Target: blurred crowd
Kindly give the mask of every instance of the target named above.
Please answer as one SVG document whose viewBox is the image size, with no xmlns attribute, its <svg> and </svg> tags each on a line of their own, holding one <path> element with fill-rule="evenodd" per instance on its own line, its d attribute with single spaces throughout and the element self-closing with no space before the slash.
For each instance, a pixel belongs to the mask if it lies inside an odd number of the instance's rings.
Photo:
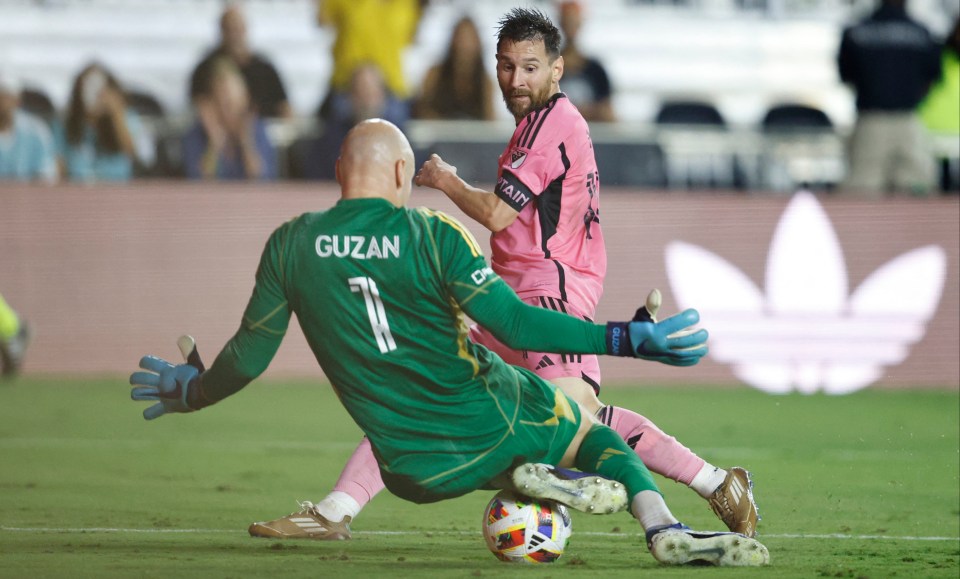
<svg viewBox="0 0 960 579">
<path fill-rule="evenodd" d="M 403 72 L 402 54 L 414 41 L 427 0 L 317 0 L 316 21 L 333 36 L 329 90 L 316 110 L 316 131 L 280 152 L 269 135 L 268 124 L 293 120 L 294 115 L 282 77 L 272 62 L 249 44 L 246 15 L 241 4 L 227 3 L 219 19 L 219 39 L 199 61 L 189 78 L 192 123 L 176 137 L 176 146 L 158 146 L 157 127 L 144 119 L 162 115 L 162 107 L 147 95 L 130 93 L 103 63 L 91 62 L 76 74 L 65 110 L 52 112 L 31 106 L 19 79 L 0 67 L 0 180 L 55 182 L 125 181 L 137 177 L 270 180 L 285 177 L 330 180 L 342 138 L 355 123 L 368 118 L 383 117 L 403 128 L 410 119 L 493 121 L 499 97 L 492 70 L 487 67 L 477 23 L 465 15 L 454 23 L 444 53 L 429 69 L 419 87 L 409 87 Z M 923 26 L 907 17 L 904 0 L 878 0 L 878 10 L 867 19 L 844 30 L 837 61 L 839 76 L 856 91 L 858 118 L 847 152 L 850 168 L 840 191 L 930 193 L 938 188 L 938 167 L 924 140 L 928 132 L 960 136 L 960 29 L 955 25 L 945 42 L 938 42 Z M 553 6 L 564 40 L 562 54 L 565 66 L 561 88 L 590 123 L 614 123 L 617 119 L 612 97 L 615 89 L 600 55 L 584 53 L 578 40 L 590 4 L 562 0 Z"/>
</svg>

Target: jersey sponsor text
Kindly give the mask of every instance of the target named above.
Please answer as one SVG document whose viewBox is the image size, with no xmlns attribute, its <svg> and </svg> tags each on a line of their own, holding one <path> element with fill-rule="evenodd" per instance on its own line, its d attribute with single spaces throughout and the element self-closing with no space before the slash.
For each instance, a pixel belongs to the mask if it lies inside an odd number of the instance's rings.
<svg viewBox="0 0 960 579">
<path fill-rule="evenodd" d="M 476 270 L 471 274 L 471 278 L 476 285 L 482 285 L 486 280 L 495 275 L 491 267 L 485 267 L 484 268 Z"/>
</svg>

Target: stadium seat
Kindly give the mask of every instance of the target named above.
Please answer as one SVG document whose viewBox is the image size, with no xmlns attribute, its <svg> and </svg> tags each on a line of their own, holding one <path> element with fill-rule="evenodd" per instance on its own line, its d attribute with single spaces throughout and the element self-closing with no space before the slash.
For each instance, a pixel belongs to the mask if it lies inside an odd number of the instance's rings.
<svg viewBox="0 0 960 579">
<path fill-rule="evenodd" d="M 821 110 L 811 106 L 800 104 L 781 104 L 771 107 L 766 113 L 761 124 L 764 132 L 774 132 L 782 130 L 833 130 L 833 124 L 828 116 Z"/>
<path fill-rule="evenodd" d="M 776 191 L 789 192 L 799 188 L 830 190 L 842 179 L 844 169 L 842 143 L 829 117 L 820 109 L 809 105 L 797 103 L 781 103 L 770 107 L 762 119 L 760 128 L 763 135 L 764 145 L 761 149 L 761 179 L 766 188 Z"/>
<path fill-rule="evenodd" d="M 658 129 L 658 140 L 666 156 L 666 180 L 668 188 L 733 188 L 742 189 L 746 187 L 746 181 L 734 150 L 733 141 L 723 117 L 714 105 L 706 102 L 685 101 L 669 101 L 662 104 L 655 118 Z"/>
<path fill-rule="evenodd" d="M 467 182 L 476 182 L 493 183 L 496 178 L 496 165 L 498 157 L 503 150 L 504 144 L 500 142 L 463 141 L 445 140 L 439 139 L 423 147 L 424 154 L 428 151 L 440 155 L 444 160 L 457 167 L 457 174 Z M 429 157 L 425 155 L 417 160 L 421 163 Z"/>
<path fill-rule="evenodd" d="M 185 129 L 168 124 L 160 124 L 158 128 L 156 156 L 156 163 L 149 173 L 149 176 L 169 178 L 181 178 L 185 177 L 182 146 L 183 133 Z"/>
<path fill-rule="evenodd" d="M 137 113 L 143 122 L 146 137 L 153 143 L 154 155 L 152 161 L 146 164 L 136 163 L 135 174 L 139 177 L 152 177 L 165 176 L 167 172 L 171 170 L 167 163 L 169 158 L 160 134 L 164 122 L 165 112 L 164 108 L 156 97 L 142 90 L 128 89 L 126 93 L 128 107 Z"/>
<path fill-rule="evenodd" d="M 705 102 L 691 101 L 664 102 L 656 116 L 655 122 L 659 125 L 701 125 L 721 127 L 725 127 L 726 123 L 717 108 L 711 104 Z"/>
<path fill-rule="evenodd" d="M 162 118 L 165 113 L 164 108 L 156 97 L 144 91 L 138 90 L 128 90 L 126 94 L 128 105 L 142 117 L 157 118 Z"/>
<path fill-rule="evenodd" d="M 293 140 L 286 149 L 280 170 L 286 178 L 298 180 L 315 178 L 312 174 L 311 159 L 317 139 L 317 134 L 306 134 Z"/>
<path fill-rule="evenodd" d="M 601 187 L 610 186 L 623 186 L 653 188 L 661 189 L 667 186 L 666 161 L 663 149 L 656 143 L 606 143 L 594 142 L 598 168 L 601 178 Z"/>
</svg>

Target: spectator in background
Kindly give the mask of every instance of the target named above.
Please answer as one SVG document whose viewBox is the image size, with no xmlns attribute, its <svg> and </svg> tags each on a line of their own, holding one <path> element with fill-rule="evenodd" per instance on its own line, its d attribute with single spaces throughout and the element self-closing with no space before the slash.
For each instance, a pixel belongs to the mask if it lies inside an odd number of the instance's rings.
<svg viewBox="0 0 960 579">
<path fill-rule="evenodd" d="M 277 174 L 277 163 L 276 152 L 267 135 L 264 122 L 251 107 L 249 94 L 241 73 L 230 59 L 218 59 L 212 63 L 207 91 L 196 96 L 195 100 L 197 119 L 183 139 L 183 153 L 185 173 L 188 178 L 227 179 L 274 179 Z"/>
<path fill-rule="evenodd" d="M 126 181 L 133 177 L 136 168 L 152 165 L 155 155 L 155 147 L 138 116 L 127 104 L 124 91 L 115 77 L 100 64 L 94 63 L 84 68 L 74 81 L 64 122 L 56 125 L 54 132 L 63 171 L 71 181 Z"/>
<path fill-rule="evenodd" d="M 305 164 L 304 173 L 307 178 L 331 180 L 335 179 L 334 168 L 343 140 L 352 127 L 361 121 L 374 118 L 382 118 L 402 127 L 402 123 L 406 118 L 406 114 L 398 105 L 397 101 L 389 97 L 389 90 L 378 66 L 372 63 L 366 63 L 357 67 L 352 74 L 346 100 L 337 100 L 329 118 L 324 124 L 322 135 L 315 142 Z"/>
<path fill-rule="evenodd" d="M 27 323 L 7 304 L 2 295 L 0 295 L 0 379 L 13 377 L 19 372 L 30 338 L 30 332 Z"/>
<path fill-rule="evenodd" d="M 933 188 L 934 163 L 925 132 L 917 115 L 917 107 L 940 74 L 939 48 L 927 29 L 906 14 L 906 0 L 882 0 L 878 9 L 865 20 L 843 31 L 838 58 L 840 79 L 851 84 L 856 93 L 857 120 L 848 145 L 849 172 L 839 189 L 842 193 L 879 198 L 887 191 L 925 195 Z"/>
<path fill-rule="evenodd" d="M 577 108 L 588 122 L 613 122 L 615 118 L 611 100 L 612 88 L 608 75 L 603 65 L 597 60 L 582 53 L 577 43 L 579 33 L 583 23 L 583 5 L 576 1 L 564 1 L 559 4 L 559 25 L 564 37 L 564 44 L 561 54 L 564 60 L 564 71 L 562 90 Z"/>
<path fill-rule="evenodd" d="M 953 144 L 960 141 L 960 17 L 958 17 L 944 44 L 941 59 L 941 79 L 933 86 L 920 107 L 921 117 L 926 127 L 933 135 L 953 140 Z M 957 166 L 960 161 L 954 158 L 952 171 L 950 158 L 942 158 L 943 170 L 941 185 L 944 191 L 957 190 L 960 186 L 960 171 Z"/>
<path fill-rule="evenodd" d="M 482 43 L 475 23 L 468 17 L 463 17 L 456 24 L 443 60 L 429 69 L 423 82 L 421 93 L 414 103 L 414 116 L 423 119 L 455 119 L 490 120 L 494 119 L 493 102 L 493 83 L 487 74 L 483 60 Z"/>
<path fill-rule="evenodd" d="M 404 122 L 409 115 L 409 98 L 402 63 L 403 50 L 413 42 L 426 0 L 318 0 L 317 21 L 320 26 L 331 29 L 335 37 L 332 49 L 333 69 L 329 85 L 329 91 L 319 110 L 320 118 L 328 120 L 338 108 L 342 110 L 350 99 L 350 86 L 355 72 L 359 67 L 372 64 L 378 68 L 384 80 L 391 109 L 402 111 L 402 116 L 390 120 Z"/>
<path fill-rule="evenodd" d="M 190 98 L 195 101 L 199 95 L 208 94 L 214 65 L 218 59 L 228 59 L 238 68 L 245 82 L 253 108 L 260 117 L 271 118 L 288 118 L 292 116 L 292 110 L 281 78 L 275 67 L 263 56 L 252 51 L 248 43 L 246 23 L 242 10 L 238 5 L 231 3 L 225 7 L 220 19 L 220 43 L 203 58 L 193 71 L 190 82 Z"/>
<path fill-rule="evenodd" d="M 0 180 L 35 181 L 53 182 L 57 179 L 58 173 L 55 148 L 51 131 L 43 121 L 20 108 L 21 87 L 19 81 L 6 71 L 0 71 Z"/>
</svg>

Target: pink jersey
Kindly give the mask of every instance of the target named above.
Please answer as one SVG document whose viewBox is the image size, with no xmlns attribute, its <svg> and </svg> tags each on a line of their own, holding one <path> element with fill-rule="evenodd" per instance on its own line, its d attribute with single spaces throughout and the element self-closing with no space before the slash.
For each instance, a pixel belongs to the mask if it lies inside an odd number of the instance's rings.
<svg viewBox="0 0 960 579">
<path fill-rule="evenodd" d="M 520 213 L 511 226 L 491 235 L 492 269 L 522 297 L 543 296 L 558 298 L 573 305 L 582 312 L 592 316 L 601 295 L 606 269 L 605 247 L 599 221 L 599 178 L 587 123 L 575 107 L 563 93 L 557 93 L 543 107 L 531 112 L 520 122 L 499 161 L 498 180 L 494 193 Z"/>
</svg>

